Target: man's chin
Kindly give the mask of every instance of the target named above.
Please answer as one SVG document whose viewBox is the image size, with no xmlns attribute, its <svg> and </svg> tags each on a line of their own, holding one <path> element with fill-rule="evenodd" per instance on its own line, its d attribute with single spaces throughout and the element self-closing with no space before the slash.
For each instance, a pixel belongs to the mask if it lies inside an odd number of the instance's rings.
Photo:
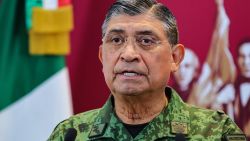
<svg viewBox="0 0 250 141">
<path fill-rule="evenodd" d="M 124 89 L 117 89 L 116 92 L 118 94 L 126 96 L 136 96 L 141 94 L 142 92 L 143 94 L 143 90 L 138 89 L 134 88 L 128 88 Z"/>
</svg>

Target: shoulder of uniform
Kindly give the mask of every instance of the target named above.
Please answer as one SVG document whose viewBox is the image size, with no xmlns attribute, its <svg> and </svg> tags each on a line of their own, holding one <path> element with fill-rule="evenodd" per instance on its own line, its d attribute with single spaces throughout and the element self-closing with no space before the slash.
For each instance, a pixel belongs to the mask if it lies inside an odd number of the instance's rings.
<svg viewBox="0 0 250 141">
<path fill-rule="evenodd" d="M 191 111 L 190 113 L 192 117 L 193 115 L 193 118 L 197 118 L 204 121 L 211 122 L 215 122 L 219 124 L 225 125 L 230 124 L 235 124 L 225 112 L 221 110 L 216 110 L 201 108 L 193 106 L 191 106 L 190 105 L 192 113 Z"/>
<path fill-rule="evenodd" d="M 92 110 L 84 112 L 74 115 L 60 123 L 58 124 L 61 125 L 66 126 L 68 125 L 72 127 L 81 123 L 87 123 L 91 124 L 94 120 L 97 115 L 98 115 L 99 111 L 99 109 L 96 109 Z"/>
<path fill-rule="evenodd" d="M 83 122 L 89 122 L 93 120 L 95 116 L 96 117 L 97 116 L 100 110 L 101 109 L 93 109 L 95 110 L 91 110 L 81 113 L 75 115 L 70 117 L 69 120 L 81 120 Z"/>
<path fill-rule="evenodd" d="M 199 119 L 201 121 L 211 121 L 209 122 L 214 121 L 218 121 L 216 122 L 225 120 L 229 117 L 221 110 L 217 110 L 207 109 L 199 107 L 193 106 L 194 105 L 185 104 L 187 105 L 186 107 L 190 114 L 191 119 Z"/>
<path fill-rule="evenodd" d="M 65 133 L 67 129 L 71 128 L 75 128 L 77 131 L 82 132 L 87 131 L 89 130 L 91 125 L 93 124 L 94 120 L 98 114 L 100 109 L 96 109 L 92 110 L 77 114 L 72 116 L 65 120 L 64 120 L 57 125 L 54 129 L 54 130 L 48 140 L 48 141 L 52 140 L 56 138 L 58 138 L 63 135 L 64 135 L 64 131 Z"/>
<path fill-rule="evenodd" d="M 243 134 L 243 133 L 239 127 L 238 127 L 234 121 L 227 116 L 227 117 L 224 123 L 223 124 L 223 132 L 226 136 L 227 135 L 242 134 Z"/>
<path fill-rule="evenodd" d="M 210 133 L 214 135 L 224 135 L 225 137 L 226 138 L 232 140 L 233 138 L 237 138 L 240 140 L 244 139 L 244 136 L 242 136 L 242 132 L 239 128 L 228 115 L 225 114 L 224 111 L 220 110 L 214 110 L 202 108 L 187 104 L 185 104 L 184 109 L 185 110 L 189 112 L 190 122 L 190 130 L 195 129 L 192 127 L 203 129 L 203 130 L 196 131 L 195 134 L 199 134 L 203 135 L 204 132 Z M 213 130 L 210 129 L 212 128 Z"/>
</svg>

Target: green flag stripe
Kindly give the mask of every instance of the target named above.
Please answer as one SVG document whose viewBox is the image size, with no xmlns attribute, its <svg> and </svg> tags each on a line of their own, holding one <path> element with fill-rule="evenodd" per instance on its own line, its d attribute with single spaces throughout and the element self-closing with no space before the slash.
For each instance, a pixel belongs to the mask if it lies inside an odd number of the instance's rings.
<svg viewBox="0 0 250 141">
<path fill-rule="evenodd" d="M 64 57 L 54 56 L 32 56 L 28 54 L 28 33 L 25 26 L 25 17 L 24 0 L 2 0 L 0 7 L 0 70 L 0 88 L 1 92 L 0 105 L 0 111 L 12 103 L 28 93 L 51 76 L 63 68 L 65 64 Z"/>
</svg>

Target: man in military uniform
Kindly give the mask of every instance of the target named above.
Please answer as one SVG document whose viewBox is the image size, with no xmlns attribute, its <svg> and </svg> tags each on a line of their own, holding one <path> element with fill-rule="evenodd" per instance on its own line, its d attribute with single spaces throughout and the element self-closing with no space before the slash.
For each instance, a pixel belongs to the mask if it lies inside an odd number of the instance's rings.
<svg viewBox="0 0 250 141">
<path fill-rule="evenodd" d="M 245 140 L 244 136 L 240 130 L 230 118 L 222 112 L 202 109 L 185 104 L 174 90 L 165 85 L 168 81 L 171 73 L 177 70 L 184 56 L 184 46 L 178 43 L 178 32 L 175 19 L 169 9 L 154 0 L 119 0 L 112 5 L 107 14 L 102 27 L 103 33 L 103 42 L 99 50 L 99 58 L 102 63 L 105 80 L 111 92 L 110 97 L 102 108 L 82 113 L 74 116 L 62 122 L 57 126 L 48 140 L 53 141 L 74 140 L 79 141 L 94 140 L 135 141 L 174 140 L 178 137 L 187 140 L 220 140 L 223 138 L 230 140 L 234 139 L 241 140 Z M 71 133 L 72 129 L 78 133 Z"/>
</svg>

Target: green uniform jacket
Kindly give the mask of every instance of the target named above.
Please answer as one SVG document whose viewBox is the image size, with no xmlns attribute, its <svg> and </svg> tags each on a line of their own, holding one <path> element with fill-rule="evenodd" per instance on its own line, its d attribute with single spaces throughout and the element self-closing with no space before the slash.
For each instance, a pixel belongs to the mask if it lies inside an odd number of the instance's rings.
<svg viewBox="0 0 250 141">
<path fill-rule="evenodd" d="M 160 141 L 169 140 L 167 141 L 175 140 L 176 133 L 181 133 L 185 135 L 186 140 L 199 141 L 220 141 L 224 137 L 241 140 L 245 140 L 243 135 L 236 135 L 238 134 L 242 134 L 242 132 L 232 120 L 226 115 L 220 111 L 216 111 L 198 108 L 187 104 L 183 102 L 179 96 L 174 90 L 170 88 L 166 88 L 165 92 L 170 98 L 169 102 L 160 114 L 155 118 L 134 138 L 130 134 L 116 115 L 114 111 L 113 102 L 113 97 L 111 96 L 104 106 L 100 109 L 96 109 L 73 116 L 66 120 L 60 123 L 55 129 L 52 134 L 47 141 L 64 141 L 64 137 L 68 128 L 74 128 L 77 130 L 77 134 L 76 141 L 100 140 L 115 141 Z"/>
</svg>

